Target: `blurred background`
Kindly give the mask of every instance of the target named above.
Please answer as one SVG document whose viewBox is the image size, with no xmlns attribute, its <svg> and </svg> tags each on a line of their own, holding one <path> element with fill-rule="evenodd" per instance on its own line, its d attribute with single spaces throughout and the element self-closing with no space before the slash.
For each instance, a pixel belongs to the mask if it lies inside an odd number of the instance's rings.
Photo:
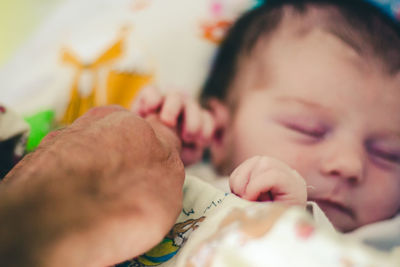
<svg viewBox="0 0 400 267">
<path fill-rule="evenodd" d="M 141 88 L 151 83 L 161 88 L 171 88 L 196 96 L 201 87 L 211 65 L 217 48 L 226 31 L 239 15 L 262 0 L 198 0 L 194 1 L 180 0 L 0 0 L 0 102 L 30 121 L 38 116 L 49 125 L 56 124 L 68 124 L 92 107 L 109 104 L 118 104 L 128 108 Z M 39 125 L 35 122 L 31 129 Z"/>
<path fill-rule="evenodd" d="M 3 65 L 30 36 L 47 15 L 58 5 L 67 0 L 0 0 L 0 66 Z"/>
</svg>

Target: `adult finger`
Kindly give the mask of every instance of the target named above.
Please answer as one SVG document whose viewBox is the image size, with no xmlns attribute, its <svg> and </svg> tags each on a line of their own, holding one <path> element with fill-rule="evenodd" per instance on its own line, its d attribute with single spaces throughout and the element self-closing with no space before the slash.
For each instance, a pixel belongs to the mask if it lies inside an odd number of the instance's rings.
<svg viewBox="0 0 400 267">
<path fill-rule="evenodd" d="M 50 144 L 54 139 L 57 136 L 61 133 L 62 133 L 62 131 L 66 128 L 62 128 L 52 131 L 49 133 L 41 140 L 40 145 L 43 146 Z"/>
<path fill-rule="evenodd" d="M 96 107 L 91 109 L 72 123 L 71 127 L 83 125 L 87 126 L 93 122 L 97 121 L 115 112 L 129 112 L 128 110 L 118 105 L 108 105 L 110 106 L 106 106 Z"/>
</svg>

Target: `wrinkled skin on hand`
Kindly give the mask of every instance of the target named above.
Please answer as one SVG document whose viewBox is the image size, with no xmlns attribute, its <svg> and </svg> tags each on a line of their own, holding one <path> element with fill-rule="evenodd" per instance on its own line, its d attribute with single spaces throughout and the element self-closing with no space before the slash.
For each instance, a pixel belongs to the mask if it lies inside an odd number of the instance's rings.
<svg viewBox="0 0 400 267">
<path fill-rule="evenodd" d="M 179 156 L 181 144 L 174 133 L 151 116 L 145 120 L 122 108 L 113 106 L 93 109 L 77 120 L 69 127 L 49 134 L 35 152 L 25 157 L 6 177 L 0 187 L 0 237 L 0 244 L 0 257 L 2 262 L 9 257 L 14 265 L 29 263 L 39 266 L 55 266 L 61 264 L 67 266 L 105 266 L 115 264 L 138 255 L 148 250 L 159 242 L 173 225 L 181 209 L 184 168 Z M 9 251 L 19 251 L 20 255 L 14 252 L 15 259 L 10 258 Z M 9 216 L 10 212 L 16 216 Z"/>
</svg>

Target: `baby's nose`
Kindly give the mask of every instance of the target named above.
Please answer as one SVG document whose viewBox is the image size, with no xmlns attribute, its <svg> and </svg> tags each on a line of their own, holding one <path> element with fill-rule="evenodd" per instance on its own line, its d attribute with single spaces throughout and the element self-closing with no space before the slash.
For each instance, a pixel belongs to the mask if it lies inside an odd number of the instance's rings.
<svg viewBox="0 0 400 267">
<path fill-rule="evenodd" d="M 365 157 L 362 145 L 359 146 L 350 142 L 345 142 L 341 144 L 337 143 L 331 145 L 329 149 L 326 150 L 326 154 L 322 156 L 321 163 L 321 171 L 324 176 L 335 178 L 342 178 L 347 180 L 351 184 L 355 184 L 361 182 L 361 181 L 365 175 Z"/>
</svg>

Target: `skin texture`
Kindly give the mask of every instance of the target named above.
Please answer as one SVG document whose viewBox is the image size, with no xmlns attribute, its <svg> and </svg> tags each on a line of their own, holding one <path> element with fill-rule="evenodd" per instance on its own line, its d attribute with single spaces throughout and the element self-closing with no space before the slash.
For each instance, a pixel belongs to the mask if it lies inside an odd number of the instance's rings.
<svg viewBox="0 0 400 267">
<path fill-rule="evenodd" d="M 179 141 L 171 130 L 164 126 L 154 117 L 149 117 L 146 121 L 119 107 L 94 108 L 65 129 L 49 134 L 34 153 L 28 155 L 9 173 L 0 187 L 0 262 L 6 266 L 57 266 L 61 261 L 64 266 L 109 266 L 136 256 L 148 250 L 162 240 L 174 223 L 181 209 L 184 174 L 183 165 L 179 157 Z"/>
<path fill-rule="evenodd" d="M 147 87 L 142 90 L 132 109 L 136 113 L 144 118 L 156 115 L 162 123 L 174 130 L 182 143 L 182 147 L 181 158 L 185 165 L 189 165 L 198 161 L 202 158 L 204 149 L 210 145 L 215 137 L 218 123 L 209 111 L 203 109 L 192 99 L 186 97 L 181 94 L 173 92 L 163 95 L 156 87 Z M 305 206 L 307 199 L 306 185 L 303 178 L 295 171 L 283 162 L 276 159 L 265 156 L 256 156 L 238 165 L 230 178 L 230 186 L 233 193 L 247 200 L 254 201 L 277 201 L 289 205 L 294 205 Z"/>
<path fill-rule="evenodd" d="M 227 103 L 214 100 L 211 106 L 224 134 L 218 141 L 212 143 L 211 147 L 213 162 L 221 174 L 229 174 L 234 168 L 247 159 L 256 155 L 268 156 L 283 161 L 298 172 L 307 181 L 308 199 L 316 201 L 337 229 L 345 232 L 353 230 L 363 225 L 390 218 L 400 210 L 400 79 L 398 74 L 391 75 L 386 72 L 379 61 L 371 56 L 359 54 L 336 37 L 317 28 L 305 33 L 296 32 L 296 25 L 285 22 L 269 41 L 261 40 L 250 57 L 242 59 L 238 73 L 231 89 L 232 96 L 237 102 L 234 112 Z"/>
</svg>

